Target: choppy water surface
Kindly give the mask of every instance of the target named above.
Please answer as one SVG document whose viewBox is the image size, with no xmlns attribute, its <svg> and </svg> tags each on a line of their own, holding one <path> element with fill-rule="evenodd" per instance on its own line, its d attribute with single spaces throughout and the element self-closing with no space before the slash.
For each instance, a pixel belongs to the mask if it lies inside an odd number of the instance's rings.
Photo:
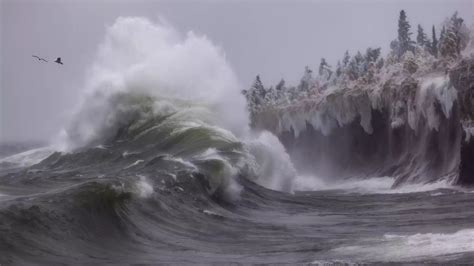
<svg viewBox="0 0 474 266">
<path fill-rule="evenodd" d="M 43 263 L 191 263 L 232 262 L 253 263 L 396 262 L 471 262 L 474 254 L 474 192 L 464 189 L 435 186 L 423 186 L 394 190 L 389 189 L 390 178 L 377 178 L 324 187 L 319 191 L 287 193 L 269 190 L 243 177 L 237 178 L 241 188 L 239 199 L 227 200 L 223 192 L 209 195 L 209 183 L 189 165 L 163 156 L 134 164 L 137 160 L 108 149 L 96 148 L 73 155 L 53 155 L 38 165 L 23 169 L 12 170 L 0 178 L 0 245 L 2 252 L 0 260 L 3 264 Z M 100 159 L 107 162 L 85 167 Z"/>
</svg>

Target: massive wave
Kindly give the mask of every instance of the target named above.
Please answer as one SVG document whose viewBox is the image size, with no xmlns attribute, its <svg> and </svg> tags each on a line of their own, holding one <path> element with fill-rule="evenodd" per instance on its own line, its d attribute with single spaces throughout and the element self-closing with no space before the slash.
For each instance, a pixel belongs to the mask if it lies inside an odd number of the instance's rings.
<svg viewBox="0 0 474 266">
<path fill-rule="evenodd" d="M 135 158 L 132 166 L 152 164 L 158 160 L 169 160 L 181 162 L 196 175 L 202 175 L 210 185 L 209 194 L 223 189 L 230 198 L 238 197 L 239 186 L 236 181 L 237 176 L 244 176 L 273 189 L 291 192 L 295 172 L 285 150 L 276 137 L 268 132 L 255 133 L 250 130 L 244 99 L 240 94 L 237 80 L 222 51 L 204 36 L 197 36 L 192 31 L 183 36 L 169 25 L 162 23 L 155 24 L 144 18 L 119 18 L 107 30 L 105 38 L 99 47 L 96 59 L 89 71 L 81 101 L 69 123 L 62 132 L 55 145 L 60 151 L 73 155 L 58 155 L 61 162 L 79 154 L 96 154 L 101 148 L 114 155 L 116 168 Z M 90 165 L 92 161 L 86 160 L 84 165 Z"/>
</svg>

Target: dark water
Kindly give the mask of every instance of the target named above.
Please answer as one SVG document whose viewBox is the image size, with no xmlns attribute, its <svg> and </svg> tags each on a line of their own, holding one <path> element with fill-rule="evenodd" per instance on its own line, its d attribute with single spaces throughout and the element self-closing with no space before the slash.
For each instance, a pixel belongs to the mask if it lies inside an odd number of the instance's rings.
<svg viewBox="0 0 474 266">
<path fill-rule="evenodd" d="M 207 181 L 182 164 L 162 161 L 115 171 L 105 167 L 86 167 L 80 163 L 81 158 L 89 162 L 101 158 L 106 161 L 117 159 L 112 152 L 102 149 L 94 149 L 69 157 L 54 155 L 39 165 L 24 169 L 19 169 L 0 178 L 0 227 L 0 264 L 111 263 L 282 263 L 339 262 L 343 263 L 388 262 L 431 262 L 470 263 L 474 257 L 474 230 L 471 225 L 474 220 L 474 195 L 467 190 L 443 189 L 415 193 L 371 194 L 352 193 L 346 190 L 303 192 L 291 194 L 268 190 L 242 177 L 238 181 L 243 187 L 238 201 L 231 202 L 224 200 L 221 193 L 209 194 Z"/>
</svg>

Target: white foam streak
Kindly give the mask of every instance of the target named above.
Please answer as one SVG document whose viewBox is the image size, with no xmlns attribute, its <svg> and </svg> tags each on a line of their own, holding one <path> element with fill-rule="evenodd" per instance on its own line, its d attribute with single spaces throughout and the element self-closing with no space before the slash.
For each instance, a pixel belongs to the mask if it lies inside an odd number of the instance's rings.
<svg viewBox="0 0 474 266">
<path fill-rule="evenodd" d="M 53 153 L 55 151 L 50 147 L 41 147 L 43 148 L 38 148 L 30 150 L 9 156 L 0 160 L 0 163 L 8 163 L 13 165 L 17 167 L 27 167 L 35 164 L 38 163 Z"/>
<path fill-rule="evenodd" d="M 395 181 L 395 179 L 391 177 L 376 177 L 365 179 L 351 179 L 331 181 L 327 181 L 323 179 L 311 176 L 297 176 L 295 183 L 295 190 L 300 191 L 313 191 L 336 190 L 343 190 L 349 193 L 372 194 L 388 194 L 409 193 L 413 193 L 429 191 L 445 188 L 453 188 L 447 181 L 443 180 L 434 183 L 424 184 L 406 184 L 400 187 L 392 188 Z"/>
<path fill-rule="evenodd" d="M 124 168 L 125 169 L 127 169 L 138 165 L 139 164 L 144 162 L 144 160 L 138 160 L 133 163 Z"/>
<path fill-rule="evenodd" d="M 461 253 L 474 252 L 474 229 L 465 229 L 452 233 L 432 233 L 408 235 L 402 235 L 388 234 L 384 235 L 382 239 L 374 240 L 370 240 L 363 244 L 337 248 L 333 250 L 336 254 L 346 256 L 352 256 L 363 260 L 382 261 L 405 261 L 422 260 L 428 258 L 461 254 Z"/>
</svg>

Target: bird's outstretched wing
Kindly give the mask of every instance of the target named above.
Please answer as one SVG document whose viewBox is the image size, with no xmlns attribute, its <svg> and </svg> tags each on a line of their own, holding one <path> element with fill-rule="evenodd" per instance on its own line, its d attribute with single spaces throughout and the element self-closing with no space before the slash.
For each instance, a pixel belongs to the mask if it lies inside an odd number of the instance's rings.
<svg viewBox="0 0 474 266">
<path fill-rule="evenodd" d="M 40 61 L 42 61 L 49 62 L 47 60 L 38 56 L 34 55 L 31 56 L 35 58 L 36 58 Z"/>
</svg>

